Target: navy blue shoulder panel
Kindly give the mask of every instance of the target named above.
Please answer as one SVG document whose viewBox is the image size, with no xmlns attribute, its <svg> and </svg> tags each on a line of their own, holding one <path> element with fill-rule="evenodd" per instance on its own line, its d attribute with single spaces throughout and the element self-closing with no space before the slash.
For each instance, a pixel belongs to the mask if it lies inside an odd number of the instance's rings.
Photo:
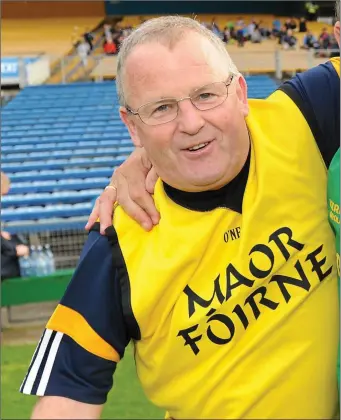
<svg viewBox="0 0 341 420">
<path fill-rule="evenodd" d="M 328 168 L 334 155 L 340 146 L 340 78 L 331 62 L 327 62 L 311 69 L 305 72 L 299 74 L 279 87 L 279 89 L 285 93 L 293 100 L 300 110 L 305 118 L 311 129 L 322 156 Z"/>
<path fill-rule="evenodd" d="M 131 287 L 127 267 L 119 243 L 117 233 L 114 227 L 110 225 L 105 232 L 106 236 L 111 244 L 112 258 L 112 263 L 114 267 L 116 275 L 116 279 L 120 283 L 121 308 L 125 325 L 125 328 L 130 338 L 134 340 L 141 340 L 141 334 L 139 326 L 134 315 L 131 300 Z M 99 223 L 95 223 L 92 230 L 98 232 L 100 227 Z"/>
<path fill-rule="evenodd" d="M 110 237 L 101 235 L 98 231 L 90 231 L 88 238 L 83 248 L 77 267 L 69 285 L 60 303 L 74 310 L 83 316 L 95 331 L 118 352 L 121 358 L 123 357 L 125 348 L 131 339 L 124 317 L 122 305 L 121 284 L 119 269 L 113 262 L 113 253 L 118 244 L 113 242 Z"/>
</svg>

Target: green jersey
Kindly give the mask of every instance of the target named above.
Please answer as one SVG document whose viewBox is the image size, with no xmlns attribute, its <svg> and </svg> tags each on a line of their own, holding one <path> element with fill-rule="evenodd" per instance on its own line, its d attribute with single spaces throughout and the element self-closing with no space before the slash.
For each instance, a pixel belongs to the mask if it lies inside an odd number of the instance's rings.
<svg viewBox="0 0 341 420">
<path fill-rule="evenodd" d="M 330 223 L 335 234 L 336 241 L 337 265 L 338 275 L 340 279 L 340 148 L 335 155 L 330 165 L 328 173 L 328 215 Z M 337 371 L 339 384 L 340 382 L 340 355 L 338 361 L 338 366 Z"/>
</svg>

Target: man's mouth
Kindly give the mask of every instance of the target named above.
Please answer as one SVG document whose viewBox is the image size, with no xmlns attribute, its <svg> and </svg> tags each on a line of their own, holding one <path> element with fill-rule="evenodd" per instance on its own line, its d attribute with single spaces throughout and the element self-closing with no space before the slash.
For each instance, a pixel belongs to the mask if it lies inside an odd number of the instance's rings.
<svg viewBox="0 0 341 420">
<path fill-rule="evenodd" d="M 199 144 L 186 149 L 184 150 L 192 151 L 196 151 L 204 148 L 209 144 L 211 143 L 209 140 L 208 142 L 202 143 Z"/>
</svg>

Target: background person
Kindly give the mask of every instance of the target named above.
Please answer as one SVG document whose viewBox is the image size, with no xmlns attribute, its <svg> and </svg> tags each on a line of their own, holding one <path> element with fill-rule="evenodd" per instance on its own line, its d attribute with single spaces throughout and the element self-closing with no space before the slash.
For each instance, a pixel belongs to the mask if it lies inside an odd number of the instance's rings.
<svg viewBox="0 0 341 420">
<path fill-rule="evenodd" d="M 1 230 L 1 281 L 5 280 L 9 278 L 13 278 L 20 277 L 19 258 L 25 256 L 29 256 L 29 249 L 24 240 L 20 236 L 16 235 L 12 235 L 5 231 Z M 9 192 L 10 188 L 10 181 L 6 174 L 1 171 L 1 196 L 5 195 Z"/>
</svg>

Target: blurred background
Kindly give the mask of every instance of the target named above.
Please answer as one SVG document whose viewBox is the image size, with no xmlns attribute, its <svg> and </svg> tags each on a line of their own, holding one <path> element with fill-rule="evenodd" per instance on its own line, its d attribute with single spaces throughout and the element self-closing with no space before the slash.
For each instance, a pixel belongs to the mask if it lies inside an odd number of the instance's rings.
<svg viewBox="0 0 341 420">
<path fill-rule="evenodd" d="M 44 325 L 64 291 L 71 277 L 87 235 L 84 227 L 96 199 L 108 183 L 113 170 L 124 161 L 133 149 L 128 133 L 119 118 L 115 82 L 117 53 L 121 42 L 138 25 L 154 16 L 177 14 L 194 17 L 223 40 L 234 61 L 247 80 L 250 98 L 266 98 L 286 79 L 340 54 L 333 35 L 334 1 L 208 1 L 204 2 L 184 1 L 17 1 L 3 0 L 1 4 L 1 135 L 2 143 L 1 166 L 1 358 L 2 375 L 1 418 L 29 418 L 35 399 L 19 394 L 18 390 Z M 128 347 L 126 356 L 119 366 L 115 384 L 102 418 L 162 418 L 165 414 L 147 402 L 136 377 L 132 351 Z"/>
</svg>

